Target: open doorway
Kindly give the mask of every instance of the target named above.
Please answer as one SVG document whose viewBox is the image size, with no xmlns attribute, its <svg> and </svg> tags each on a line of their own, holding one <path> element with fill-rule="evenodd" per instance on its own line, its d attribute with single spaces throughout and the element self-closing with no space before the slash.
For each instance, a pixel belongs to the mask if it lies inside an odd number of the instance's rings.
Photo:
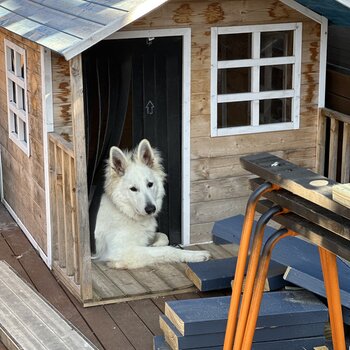
<svg viewBox="0 0 350 350">
<path fill-rule="evenodd" d="M 96 213 L 102 191 L 104 161 L 108 156 L 109 148 L 113 145 L 129 149 L 138 144 L 141 139 L 146 138 L 162 153 L 164 167 L 167 174 L 166 193 L 161 214 L 158 219 L 158 230 L 167 234 L 171 244 L 181 243 L 182 207 L 182 59 L 183 36 L 173 36 L 169 37 L 143 38 L 104 41 L 83 53 L 84 83 L 84 92 L 87 142 L 89 198 L 91 202 L 90 219 L 93 234 Z"/>
</svg>

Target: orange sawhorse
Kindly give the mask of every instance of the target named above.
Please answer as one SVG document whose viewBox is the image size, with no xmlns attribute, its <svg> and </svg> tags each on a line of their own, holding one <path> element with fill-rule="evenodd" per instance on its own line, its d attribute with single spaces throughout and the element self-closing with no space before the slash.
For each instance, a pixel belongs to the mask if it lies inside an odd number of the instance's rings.
<svg viewBox="0 0 350 350">
<path fill-rule="evenodd" d="M 287 211 L 277 206 L 272 208 L 261 217 L 257 225 L 246 280 L 246 284 L 242 299 L 239 317 L 238 316 L 241 294 L 246 262 L 247 258 L 256 202 L 265 193 L 279 188 L 266 182 L 253 192 L 247 205 L 246 215 L 242 233 L 241 243 L 243 248 L 240 247 L 232 293 L 225 338 L 224 350 L 250 350 L 252 346 L 253 338 L 261 302 L 264 286 L 268 271 L 272 250 L 278 241 L 284 237 L 298 235 L 295 232 L 285 229 L 278 230 L 270 237 L 266 243 L 260 258 L 260 254 L 263 234 L 266 223 L 272 216 L 282 214 Z M 345 350 L 345 341 L 342 318 L 339 286 L 336 260 L 336 256 L 330 252 L 320 247 L 319 249 L 324 280 L 328 303 L 334 350 Z M 238 266 L 238 261 L 241 261 L 242 266 Z"/>
</svg>

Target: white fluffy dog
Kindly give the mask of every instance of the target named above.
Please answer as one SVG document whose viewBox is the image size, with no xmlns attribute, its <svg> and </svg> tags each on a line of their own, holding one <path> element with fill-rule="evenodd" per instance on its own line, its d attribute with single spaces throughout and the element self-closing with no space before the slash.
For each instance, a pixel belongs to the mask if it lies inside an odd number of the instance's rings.
<svg viewBox="0 0 350 350">
<path fill-rule="evenodd" d="M 156 232 L 157 225 L 156 216 L 160 210 L 165 192 L 163 185 L 165 176 L 159 155 L 150 145 L 144 138 L 133 152 L 124 153 L 118 147 L 112 147 L 106 169 L 105 189 L 98 212 L 95 232 L 96 244 L 96 259 L 107 262 L 108 266 L 115 268 L 139 268 L 159 263 L 176 262 L 194 262 L 208 260 L 211 255 L 206 251 L 188 251 L 168 246 L 169 242 L 167 237 L 164 233 Z"/>
</svg>

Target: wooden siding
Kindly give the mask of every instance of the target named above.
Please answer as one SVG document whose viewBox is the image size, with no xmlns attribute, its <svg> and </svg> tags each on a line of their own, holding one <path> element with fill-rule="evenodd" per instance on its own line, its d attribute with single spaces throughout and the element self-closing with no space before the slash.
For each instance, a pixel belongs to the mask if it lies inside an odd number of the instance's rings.
<svg viewBox="0 0 350 350">
<path fill-rule="evenodd" d="M 262 151 L 276 152 L 282 157 L 302 166 L 315 168 L 317 114 L 318 108 L 319 57 L 320 51 L 320 25 L 276 0 L 220 1 L 184 1 L 174 0 L 166 3 L 158 9 L 129 25 L 124 30 L 166 29 L 190 27 L 192 32 L 191 53 L 191 242 L 208 241 L 211 237 L 210 233 L 214 221 L 243 212 L 248 193 L 248 173 L 240 168 L 239 157 L 246 154 Z M 300 130 L 210 138 L 210 87 L 211 27 L 257 24 L 278 23 L 285 22 L 302 22 L 303 26 Z"/>
<path fill-rule="evenodd" d="M 45 198 L 43 142 L 43 133 L 41 82 L 40 50 L 39 46 L 7 31 L 2 29 L 0 34 L 0 137 L 3 177 L 4 198 L 11 207 L 44 252 L 47 253 L 46 219 Z M 7 98 L 5 73 L 4 48 L 4 37 L 25 49 L 26 53 L 27 67 L 27 88 L 30 150 L 30 158 L 14 143 L 8 138 L 8 125 Z"/>
<path fill-rule="evenodd" d="M 72 141 L 72 122 L 71 99 L 71 86 L 69 66 L 69 62 L 61 56 L 52 52 L 52 82 L 53 104 L 54 131 L 68 141 Z"/>
</svg>

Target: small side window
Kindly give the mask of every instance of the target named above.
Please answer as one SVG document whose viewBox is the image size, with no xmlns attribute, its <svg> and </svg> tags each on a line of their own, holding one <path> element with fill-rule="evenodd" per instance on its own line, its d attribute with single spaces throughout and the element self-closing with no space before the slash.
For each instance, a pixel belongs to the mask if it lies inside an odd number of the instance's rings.
<svg viewBox="0 0 350 350">
<path fill-rule="evenodd" d="M 26 74 L 26 58 L 24 49 L 5 39 L 4 43 L 5 51 L 6 72 L 7 90 L 8 119 L 9 131 L 9 138 L 14 142 L 29 156 L 28 112 L 27 103 Z"/>
</svg>

